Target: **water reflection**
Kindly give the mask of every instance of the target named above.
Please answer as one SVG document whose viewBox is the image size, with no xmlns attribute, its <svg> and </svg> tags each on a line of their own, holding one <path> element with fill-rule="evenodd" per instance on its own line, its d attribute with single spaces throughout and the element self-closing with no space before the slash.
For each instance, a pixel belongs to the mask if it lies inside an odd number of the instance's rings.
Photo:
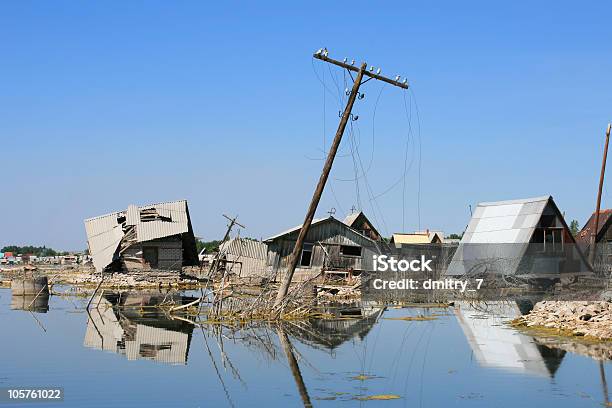
<svg viewBox="0 0 612 408">
<path fill-rule="evenodd" d="M 22 310 L 39 313 L 46 313 L 49 309 L 49 296 L 48 281 L 46 277 L 39 277 L 37 278 L 32 277 L 28 278 L 19 278 L 11 280 L 11 310 Z"/>
<path fill-rule="evenodd" d="M 328 307 L 325 312 L 334 315 L 333 319 L 312 319 L 305 321 L 299 321 L 287 322 L 283 325 L 283 329 L 301 342 L 310 346 L 318 348 L 322 347 L 331 351 L 348 341 L 355 339 L 363 340 L 378 321 L 384 311 L 384 307 L 373 305 L 366 303 L 356 303 L 350 306 L 334 307 Z"/>
<path fill-rule="evenodd" d="M 354 405 L 356 401 L 378 396 L 399 396 L 398 400 L 383 403 L 390 406 L 472 406 L 481 399 L 489 406 L 521 405 L 512 389 L 521 389 L 523 397 L 544 406 L 554 401 L 560 407 L 592 406 L 608 400 L 604 365 L 578 356 L 578 342 L 520 333 L 505 324 L 529 308 L 521 303 L 456 304 L 454 308 L 384 307 L 374 304 L 362 303 L 326 309 L 335 318 L 325 320 L 289 321 L 278 324 L 260 321 L 240 324 L 213 324 L 188 314 L 172 314 L 157 305 L 171 301 L 174 305 L 189 303 L 193 298 L 188 296 L 142 293 L 106 293 L 93 301 L 89 315 L 81 313 L 87 297 L 51 296 L 51 313 L 37 317 L 49 329 L 45 332 L 38 329 L 26 313 L 8 313 L 3 316 L 14 330 L 0 332 L 0 341 L 16 345 L 20 356 L 33 346 L 46 348 L 49 359 L 59 374 L 57 378 L 73 397 L 78 394 L 89 365 L 71 361 L 73 355 L 91 356 L 100 374 L 96 383 L 82 387 L 98 392 L 97 398 L 109 398 L 106 390 L 113 388 L 127 395 L 155 378 L 164 378 L 164 389 L 152 389 L 145 395 L 135 395 L 122 406 L 138 405 L 141 401 L 151 406 L 173 406 L 169 395 L 180 395 L 182 406 L 249 406 L 256 405 L 293 406 L 334 405 L 341 401 Z M 24 363 L 11 355 L 4 357 L 3 365 L 12 382 L 17 383 Z M 117 359 L 84 348 L 109 351 L 126 357 Z M 165 364 L 132 364 L 131 360 L 146 360 Z M 117 368 L 127 375 L 119 384 L 116 380 Z M 29 343 L 16 340 L 28 329 Z M 0 297 L 0 306 L 8 308 L 8 298 Z M 579 345 L 594 351 L 599 345 Z M 588 392 L 593 399 L 588 402 L 583 395 Z M 75 400 L 71 406 L 88 405 Z M 29 367 L 27 377 L 36 375 Z M 180 370 L 166 365 L 181 365 Z M 82 324 L 86 322 L 85 339 Z M 602 359 L 610 356 L 602 351 Z M 509 398 L 507 405 L 499 402 Z M 86 358 L 72 360 L 90 361 Z"/>
<path fill-rule="evenodd" d="M 498 368 L 518 373 L 553 377 L 561 364 L 565 354 L 564 350 L 550 348 L 535 342 L 533 338 L 508 327 L 507 322 L 521 315 L 526 311 L 523 303 L 514 302 L 490 302 L 479 304 L 472 304 L 465 302 L 461 302 L 455 305 L 454 313 L 476 359 L 481 366 Z"/>
<path fill-rule="evenodd" d="M 99 298 L 96 302 L 97 306 L 88 313 L 88 321 L 84 344 L 87 347 L 113 352 L 123 355 L 129 360 L 145 359 L 172 364 L 186 364 L 193 331 L 193 325 L 182 320 L 171 318 L 158 309 L 150 308 L 168 300 L 168 296 L 156 295 L 114 294 L 107 294 Z M 187 302 L 188 298 L 182 298 Z"/>
<path fill-rule="evenodd" d="M 49 295 L 47 292 L 46 294 L 34 295 L 17 295 L 13 294 L 11 298 L 11 304 L 10 306 L 12 310 L 22 310 L 34 312 L 39 313 L 47 313 L 49 309 Z"/>
</svg>

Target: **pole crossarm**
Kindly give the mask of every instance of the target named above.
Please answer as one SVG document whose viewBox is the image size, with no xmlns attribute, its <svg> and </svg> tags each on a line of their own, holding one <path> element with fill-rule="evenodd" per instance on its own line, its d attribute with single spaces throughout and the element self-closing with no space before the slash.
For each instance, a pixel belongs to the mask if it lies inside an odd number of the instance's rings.
<svg viewBox="0 0 612 408">
<path fill-rule="evenodd" d="M 359 68 L 353 65 L 340 61 L 330 58 L 326 54 L 319 52 L 313 54 L 314 58 L 339 66 L 353 72 L 359 72 Z M 407 90 L 409 86 L 407 82 L 400 82 L 366 70 L 364 70 L 363 75 L 370 78 L 364 82 L 370 81 L 368 80 L 372 79 L 376 79 Z"/>
</svg>

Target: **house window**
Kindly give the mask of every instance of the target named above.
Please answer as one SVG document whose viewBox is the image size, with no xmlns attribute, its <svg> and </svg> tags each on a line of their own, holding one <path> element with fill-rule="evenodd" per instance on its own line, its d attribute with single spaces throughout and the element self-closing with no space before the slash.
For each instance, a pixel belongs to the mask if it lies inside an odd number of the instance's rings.
<svg viewBox="0 0 612 408">
<path fill-rule="evenodd" d="M 300 266 L 305 267 L 307 267 L 311 266 L 312 257 L 313 249 L 313 244 L 304 243 L 303 247 L 300 262 Z"/>
<path fill-rule="evenodd" d="M 340 254 L 346 256 L 353 256 L 360 257 L 361 255 L 361 250 L 362 248 L 358 246 L 348 246 L 342 245 L 340 248 Z"/>
<path fill-rule="evenodd" d="M 158 247 L 143 247 L 143 257 L 144 261 L 149 267 L 154 269 L 158 267 L 158 260 L 159 256 Z"/>
<path fill-rule="evenodd" d="M 559 252 L 563 250 L 563 245 L 562 230 L 555 228 L 549 228 L 544 230 L 544 252 Z"/>
</svg>

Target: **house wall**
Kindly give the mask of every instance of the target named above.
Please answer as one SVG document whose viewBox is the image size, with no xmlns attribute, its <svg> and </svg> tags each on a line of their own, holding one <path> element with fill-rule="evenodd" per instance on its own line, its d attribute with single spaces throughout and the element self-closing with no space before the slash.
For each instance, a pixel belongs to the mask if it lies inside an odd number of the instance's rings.
<svg viewBox="0 0 612 408">
<path fill-rule="evenodd" d="M 307 280 L 321 273 L 327 259 L 330 261 L 332 267 L 339 269 L 350 269 L 356 271 L 373 271 L 373 255 L 378 253 L 376 246 L 370 241 L 341 223 L 331 221 L 312 226 L 307 235 L 305 242 L 314 245 L 310 267 L 297 266 L 293 279 L 296 282 Z M 294 232 L 268 243 L 268 257 L 267 264 L 276 274 L 276 279 L 280 281 L 287 269 L 290 255 L 294 248 L 298 233 Z M 349 256 L 340 254 L 340 249 L 342 245 L 362 247 L 361 256 Z"/>
<path fill-rule="evenodd" d="M 183 260 L 183 254 L 182 241 L 178 235 L 164 238 L 135 244 L 129 247 L 121 256 L 121 266 L 124 271 L 140 271 L 153 269 L 143 260 L 143 247 L 152 247 L 157 248 L 158 254 L 158 265 L 155 269 L 162 270 L 172 270 L 181 271 Z"/>
</svg>

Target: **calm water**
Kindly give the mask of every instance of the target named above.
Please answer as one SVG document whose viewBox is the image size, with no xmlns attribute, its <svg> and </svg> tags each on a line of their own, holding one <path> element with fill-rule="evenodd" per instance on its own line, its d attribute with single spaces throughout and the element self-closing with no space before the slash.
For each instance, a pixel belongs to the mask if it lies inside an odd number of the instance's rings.
<svg viewBox="0 0 612 408">
<path fill-rule="evenodd" d="M 98 310 L 89 315 L 83 311 L 87 298 L 50 296 L 49 305 L 39 305 L 38 313 L 11 309 L 11 290 L 0 288 L 0 345 L 0 387 L 60 386 L 65 388 L 65 401 L 47 405 L 76 407 L 141 406 L 167 407 L 250 406 L 312 406 L 465 407 L 517 407 L 522 406 L 605 407 L 606 393 L 599 362 L 590 358 L 538 345 L 533 338 L 518 333 L 502 324 L 516 311 L 504 305 L 492 315 L 467 307 L 452 309 L 384 309 L 369 307 L 352 310 L 348 314 L 361 312 L 364 318 L 285 324 L 282 328 L 261 324 L 240 328 L 213 326 L 200 327 L 132 306 L 142 301 L 142 297 L 130 295 L 118 300 L 111 297 L 102 301 Z M 398 395 L 399 399 L 379 401 L 358 399 L 383 394 Z M 395 319 L 418 315 L 429 316 L 434 320 L 411 321 Z M 604 363 L 604 375 L 610 375 L 610 364 Z M 123 308 L 111 307 L 119 301 L 129 306 Z"/>
</svg>

